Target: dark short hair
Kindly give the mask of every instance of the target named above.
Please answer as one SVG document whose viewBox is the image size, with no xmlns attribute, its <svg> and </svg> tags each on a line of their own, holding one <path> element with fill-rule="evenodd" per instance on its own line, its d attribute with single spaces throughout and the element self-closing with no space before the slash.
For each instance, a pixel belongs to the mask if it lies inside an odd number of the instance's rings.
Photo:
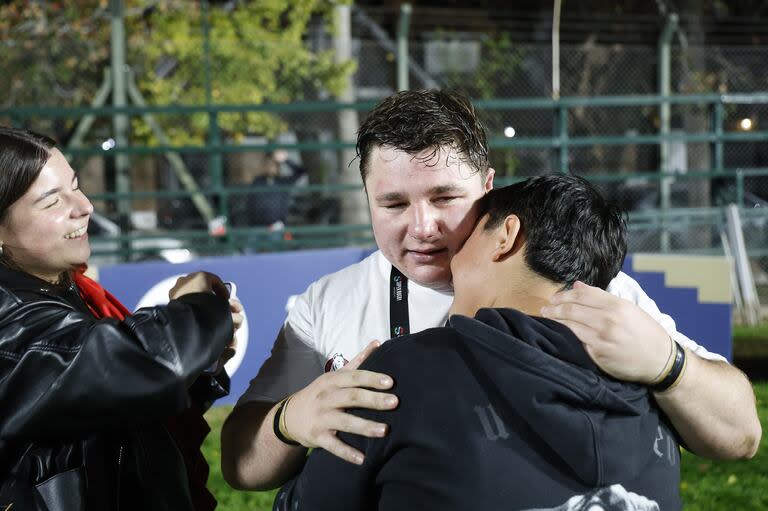
<svg viewBox="0 0 768 511">
<path fill-rule="evenodd" d="M 585 179 L 570 175 L 537 176 L 503 188 L 491 190 L 481 201 L 481 213 L 489 215 L 484 230 L 489 230 L 499 227 L 508 216 L 515 215 L 520 219 L 522 232 L 525 237 L 525 262 L 532 271 L 567 288 L 578 280 L 590 285 L 605 289 L 621 269 L 626 253 L 626 220 L 624 212 L 618 207 L 607 202 L 598 190 Z"/>
<path fill-rule="evenodd" d="M 23 196 L 32 185 L 51 156 L 53 150 L 57 144 L 49 137 L 25 130 L 0 126 L 0 221 L 4 220 L 10 206 Z"/>
<path fill-rule="evenodd" d="M 356 150 L 360 161 L 360 171 L 364 184 L 368 173 L 370 154 L 376 146 L 388 146 L 413 155 L 428 149 L 436 151 L 426 161 L 430 160 L 441 147 L 453 147 L 484 179 L 488 171 L 488 152 L 486 132 L 473 105 L 466 96 L 454 91 L 432 89 L 428 90 L 408 90 L 399 92 L 383 100 L 368 115 L 358 131 Z"/>
</svg>

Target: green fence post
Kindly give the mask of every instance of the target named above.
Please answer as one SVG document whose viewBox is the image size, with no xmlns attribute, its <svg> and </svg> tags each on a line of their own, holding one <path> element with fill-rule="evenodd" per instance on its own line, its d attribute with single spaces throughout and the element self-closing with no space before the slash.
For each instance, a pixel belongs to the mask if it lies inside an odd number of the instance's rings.
<svg viewBox="0 0 768 511">
<path fill-rule="evenodd" d="M 715 137 L 712 146 L 712 153 L 713 157 L 712 162 L 712 167 L 715 172 L 722 172 L 724 168 L 724 152 L 723 133 L 724 111 L 724 106 L 721 98 L 718 98 L 713 104 L 712 127 Z"/>
<path fill-rule="evenodd" d="M 558 118 L 557 122 L 558 126 L 559 154 L 559 171 L 565 174 L 569 174 L 569 167 L 568 158 L 569 154 L 568 141 L 568 107 L 562 103 L 563 102 L 558 98 Z"/>
<path fill-rule="evenodd" d="M 124 18 L 124 0 L 110 0 L 110 15 L 111 23 L 110 36 L 112 91 L 112 105 L 116 107 L 125 107 L 127 103 L 127 83 L 126 40 Z M 131 188 L 130 157 L 127 153 L 119 152 L 114 155 L 115 174 L 116 207 L 118 215 L 118 223 L 124 234 L 132 230 L 131 215 L 132 207 L 130 195 Z M 124 150 L 129 144 L 130 121 L 127 115 L 120 113 L 114 115 L 112 120 L 114 139 L 117 147 Z M 133 253 L 131 239 L 126 239 L 120 242 L 125 262 L 130 260 Z"/>
<path fill-rule="evenodd" d="M 231 251 L 232 247 L 232 237 L 229 233 L 230 226 L 229 222 L 227 193 L 223 189 L 223 167 L 221 147 L 221 135 L 218 120 L 218 112 L 213 106 L 211 61 L 209 5 L 208 0 L 202 0 L 202 15 L 204 54 L 205 82 L 206 103 L 209 119 L 209 127 L 207 147 L 209 158 L 209 171 L 212 191 L 219 199 L 218 216 L 226 217 L 224 240 Z"/>
<path fill-rule="evenodd" d="M 403 3 L 400 7 L 400 12 L 397 35 L 397 86 L 399 91 L 409 90 L 409 78 L 408 61 L 409 57 L 408 40 L 408 34 L 411 15 L 412 11 L 412 7 L 410 3 Z"/>
</svg>

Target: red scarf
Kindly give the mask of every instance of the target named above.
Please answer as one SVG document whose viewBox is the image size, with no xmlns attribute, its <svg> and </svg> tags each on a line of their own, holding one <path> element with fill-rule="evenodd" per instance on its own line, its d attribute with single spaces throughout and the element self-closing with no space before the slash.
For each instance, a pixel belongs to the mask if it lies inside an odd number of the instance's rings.
<svg viewBox="0 0 768 511">
<path fill-rule="evenodd" d="M 211 430 L 205 419 L 199 406 L 193 401 L 192 406 L 179 414 L 168 419 L 165 424 L 184 459 L 188 477 L 191 495 L 195 511 L 212 511 L 216 508 L 217 502 L 206 486 L 209 473 L 209 467 L 200 449 L 204 439 Z M 74 281 L 80 291 L 80 295 L 95 317 L 100 319 L 106 317 L 124 320 L 126 316 L 131 315 L 130 311 L 98 283 L 84 275 L 81 271 L 74 271 Z"/>
</svg>

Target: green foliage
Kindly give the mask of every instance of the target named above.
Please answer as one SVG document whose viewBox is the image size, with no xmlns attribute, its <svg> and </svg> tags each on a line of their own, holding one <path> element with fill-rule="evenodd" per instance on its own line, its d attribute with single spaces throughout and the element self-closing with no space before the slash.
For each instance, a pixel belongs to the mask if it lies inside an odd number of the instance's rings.
<svg viewBox="0 0 768 511">
<path fill-rule="evenodd" d="M 490 99 L 504 97 L 509 94 L 510 84 L 520 79 L 523 73 L 522 65 L 527 55 L 527 50 L 514 42 L 510 32 L 500 32 L 487 35 L 482 41 L 481 50 L 482 62 L 472 74 L 451 72 L 446 74 L 445 81 L 451 87 L 460 89 L 474 99 Z M 510 177 L 517 173 L 520 161 L 514 149 L 504 150 L 492 150 L 489 156 L 498 177 Z M 481 116 L 491 138 L 500 136 L 508 122 L 508 112 L 485 110 Z"/>
<path fill-rule="evenodd" d="M 340 93 L 346 76 L 353 71 L 353 62 L 335 63 L 332 50 L 312 52 L 303 37 L 313 16 L 323 17 L 329 23 L 333 4 L 324 0 L 264 0 L 240 3 L 235 9 L 210 8 L 208 16 L 209 51 L 206 62 L 205 15 L 198 3 L 174 2 L 161 2 L 147 22 L 136 27 L 132 37 L 140 38 L 142 51 L 134 66 L 141 69 L 139 87 L 153 104 L 205 104 L 209 99 L 212 103 L 233 104 L 287 103 L 307 99 L 307 95 L 323 89 L 334 95 Z M 235 139 L 248 133 L 272 137 L 285 130 L 285 124 L 277 117 L 268 113 L 230 113 L 219 115 L 219 126 Z M 207 113 L 190 116 L 166 116 L 162 121 L 172 139 L 177 143 L 200 143 L 205 139 L 209 121 Z M 163 61 L 172 68 L 170 72 L 158 73 Z"/>
<path fill-rule="evenodd" d="M 126 59 L 148 104 L 163 105 L 177 104 L 204 105 L 208 101 L 219 104 L 286 103 L 316 98 L 317 94 L 339 95 L 347 77 L 354 69 L 354 62 L 335 63 L 333 50 L 313 51 L 305 38 L 310 24 L 316 23 L 316 32 L 332 25 L 334 0 L 256 0 L 236 2 L 233 8 L 219 3 L 209 6 L 207 18 L 199 2 L 176 0 L 125 0 Z M 108 0 L 81 0 L 68 2 L 13 0 L 0 4 L 0 52 L 3 56 L 3 71 L 0 75 L 0 90 L 4 91 L 0 105 L 7 107 L 23 105 L 78 106 L 90 103 L 103 78 L 103 70 L 110 67 L 110 13 Z M 219 124 L 224 133 L 236 139 L 247 134 L 273 137 L 285 129 L 285 124 L 275 115 L 264 113 L 233 113 L 219 115 Z M 207 136 L 209 121 L 208 114 L 191 115 L 158 115 L 157 119 L 175 144 L 201 143 Z M 133 141 L 154 143 L 153 135 L 141 119 L 133 118 Z M 71 129 L 75 120 L 66 120 L 55 125 L 36 128 L 53 134 Z M 204 38 L 206 18 L 208 22 L 208 41 Z"/>
<path fill-rule="evenodd" d="M 110 25 L 105 19 L 107 0 L 82 0 L 74 2 L 50 2 L 15 0 L 8 2 L 0 2 L 0 52 L 3 70 L 0 74 L 0 106 L 7 107 L 38 104 L 64 106 L 87 104 L 97 89 L 102 77 L 102 69 L 109 56 L 108 34 L 104 29 Z M 53 129 L 53 122 L 39 128 L 50 133 L 70 128 L 74 120 L 58 121 L 58 130 Z"/>
<path fill-rule="evenodd" d="M 764 435 L 757 455 L 751 460 L 714 462 L 697 457 L 687 452 L 683 452 L 681 472 L 681 493 L 686 511 L 704 511 L 728 509 L 745 510 L 768 510 L 768 441 Z M 211 426 L 212 430 L 204 446 L 204 453 L 211 464 L 211 475 L 209 479 L 209 485 L 219 501 L 221 511 L 266 511 L 270 510 L 276 492 L 237 492 L 228 487 L 221 476 L 220 464 L 219 432 L 225 418 L 232 408 L 223 406 L 212 409 L 206 416 Z M 761 424 L 768 425 L 768 383 L 762 382 L 754 384 Z"/>
<path fill-rule="evenodd" d="M 483 40 L 482 51 L 483 58 L 482 63 L 473 75 L 473 83 L 468 86 L 473 98 L 484 99 L 490 99 L 507 96 L 509 83 L 514 81 L 517 74 L 522 72 L 522 65 L 527 55 L 527 51 L 514 42 L 511 35 L 507 32 L 502 32 L 490 36 Z"/>
</svg>

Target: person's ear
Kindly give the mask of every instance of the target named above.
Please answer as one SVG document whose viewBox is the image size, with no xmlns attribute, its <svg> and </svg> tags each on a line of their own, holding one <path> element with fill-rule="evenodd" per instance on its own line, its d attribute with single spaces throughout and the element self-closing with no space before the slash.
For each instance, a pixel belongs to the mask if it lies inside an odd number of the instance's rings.
<svg viewBox="0 0 768 511">
<path fill-rule="evenodd" d="M 520 220 L 516 215 L 509 215 L 497 229 L 494 234 L 497 243 L 493 253 L 493 262 L 501 261 L 517 253 L 522 247 L 525 241 Z"/>
<path fill-rule="evenodd" d="M 493 189 L 493 182 L 495 175 L 495 171 L 494 169 L 489 167 L 487 173 L 484 185 L 484 188 L 485 194 Z"/>
</svg>

